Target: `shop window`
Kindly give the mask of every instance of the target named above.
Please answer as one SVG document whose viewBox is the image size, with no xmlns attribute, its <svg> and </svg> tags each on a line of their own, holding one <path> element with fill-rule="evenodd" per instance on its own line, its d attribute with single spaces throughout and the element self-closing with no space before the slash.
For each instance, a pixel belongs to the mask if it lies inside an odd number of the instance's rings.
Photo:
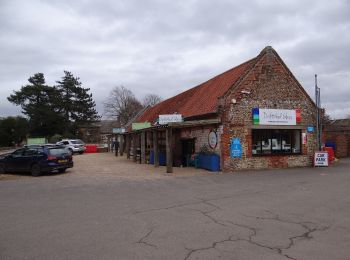
<svg viewBox="0 0 350 260">
<path fill-rule="evenodd" d="M 291 154 L 300 154 L 301 150 L 301 130 L 273 129 L 252 129 L 252 154 L 255 155 Z"/>
</svg>

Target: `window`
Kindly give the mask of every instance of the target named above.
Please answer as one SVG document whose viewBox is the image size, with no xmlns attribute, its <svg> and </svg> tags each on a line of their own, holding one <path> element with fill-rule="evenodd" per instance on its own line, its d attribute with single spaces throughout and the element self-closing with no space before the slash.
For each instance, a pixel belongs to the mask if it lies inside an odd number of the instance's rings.
<svg viewBox="0 0 350 260">
<path fill-rule="evenodd" d="M 38 154 L 37 149 L 31 148 L 27 149 L 24 151 L 24 156 L 30 156 L 37 155 Z"/>
<path fill-rule="evenodd" d="M 18 149 L 20 150 L 16 150 L 16 151 L 12 153 L 13 157 L 21 157 L 22 156 L 25 149 Z"/>
<path fill-rule="evenodd" d="M 55 156 L 59 156 L 63 154 L 67 154 L 67 150 L 64 148 L 52 148 L 50 149 L 49 150 L 49 154 Z"/>
<path fill-rule="evenodd" d="M 71 140 L 71 143 L 74 144 L 84 144 L 84 142 L 79 139 L 75 140 Z"/>
<path fill-rule="evenodd" d="M 273 129 L 252 129 L 252 154 L 255 155 L 289 154 L 301 154 L 301 130 Z"/>
</svg>

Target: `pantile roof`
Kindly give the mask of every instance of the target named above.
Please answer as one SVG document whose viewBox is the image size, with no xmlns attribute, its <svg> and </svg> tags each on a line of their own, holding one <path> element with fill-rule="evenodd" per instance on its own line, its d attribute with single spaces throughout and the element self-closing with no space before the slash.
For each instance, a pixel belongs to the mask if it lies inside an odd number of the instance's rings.
<svg viewBox="0 0 350 260">
<path fill-rule="evenodd" d="M 203 115 L 217 112 L 218 98 L 222 97 L 238 79 L 248 71 L 255 62 L 257 58 L 254 58 L 235 67 L 203 83 L 164 101 L 146 110 L 142 115 L 137 118 L 136 122 L 155 122 L 159 115 L 164 114 L 172 114 L 176 113 L 181 114 L 184 118 Z"/>
</svg>

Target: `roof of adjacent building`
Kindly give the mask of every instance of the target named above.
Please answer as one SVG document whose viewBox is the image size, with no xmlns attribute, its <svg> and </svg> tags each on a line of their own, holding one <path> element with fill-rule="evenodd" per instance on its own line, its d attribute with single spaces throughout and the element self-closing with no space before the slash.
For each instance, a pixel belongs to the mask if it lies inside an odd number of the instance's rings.
<svg viewBox="0 0 350 260">
<path fill-rule="evenodd" d="M 96 122 L 88 124 L 89 125 L 82 126 L 82 128 L 95 128 L 99 129 L 101 134 L 111 134 L 114 127 L 115 128 L 120 128 L 120 124 L 115 120 L 101 120 Z"/>
<path fill-rule="evenodd" d="M 339 119 L 331 120 L 330 125 L 337 126 L 350 126 L 350 118 L 346 119 Z"/>
<path fill-rule="evenodd" d="M 327 131 L 350 131 L 350 119 L 334 119 L 336 120 L 332 120 L 324 125 L 324 130 Z"/>
<path fill-rule="evenodd" d="M 172 114 L 176 113 L 181 114 L 184 118 L 213 113 L 217 111 L 218 98 L 224 95 L 229 89 L 247 70 L 255 62 L 256 58 L 254 58 L 219 75 L 199 85 L 166 100 L 146 110 L 137 120 L 137 122 L 154 122 L 160 114 Z"/>
</svg>

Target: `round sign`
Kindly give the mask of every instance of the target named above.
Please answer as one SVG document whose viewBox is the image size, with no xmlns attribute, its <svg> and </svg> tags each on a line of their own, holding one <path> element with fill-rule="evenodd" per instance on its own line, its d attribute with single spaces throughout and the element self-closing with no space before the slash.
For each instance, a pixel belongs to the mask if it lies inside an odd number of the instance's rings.
<svg viewBox="0 0 350 260">
<path fill-rule="evenodd" d="M 208 136 L 208 143 L 211 148 L 214 149 L 216 148 L 218 140 L 217 135 L 217 133 L 213 131 L 211 131 Z"/>
</svg>

